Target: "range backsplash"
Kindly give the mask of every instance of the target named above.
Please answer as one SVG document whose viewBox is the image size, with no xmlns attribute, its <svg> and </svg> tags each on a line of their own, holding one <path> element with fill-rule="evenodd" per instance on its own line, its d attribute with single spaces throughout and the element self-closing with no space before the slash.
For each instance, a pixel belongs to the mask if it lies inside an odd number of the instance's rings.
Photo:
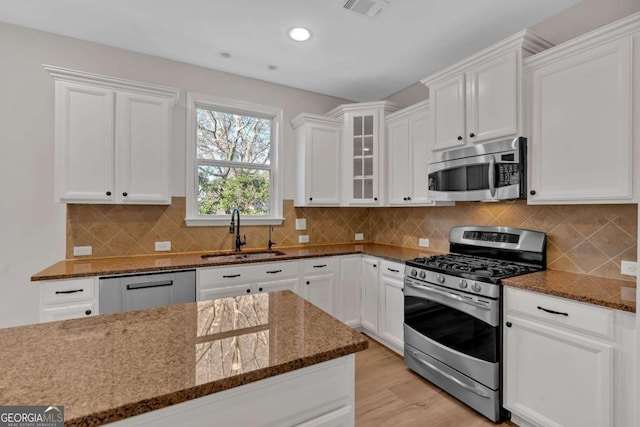
<svg viewBox="0 0 640 427">
<path fill-rule="evenodd" d="M 284 224 L 274 227 L 273 239 L 279 247 L 298 246 L 298 235 L 309 235 L 311 244 L 353 243 L 355 233 L 364 233 L 366 241 L 418 248 L 418 238 L 429 238 L 431 250 L 448 252 L 448 231 L 454 225 L 495 225 L 533 229 L 548 233 L 548 268 L 552 269 L 634 281 L 633 277 L 620 275 L 620 260 L 636 260 L 637 205 L 573 205 L 539 206 L 527 205 L 525 201 L 490 203 L 460 203 L 452 207 L 398 208 L 294 208 L 292 200 L 284 200 Z M 155 241 L 171 241 L 173 252 L 185 252 L 233 249 L 234 239 L 225 227 L 186 227 L 184 222 L 185 210 L 185 197 L 174 197 L 170 206 L 84 205 L 67 205 L 67 258 L 73 258 L 73 246 L 93 246 L 93 257 L 152 254 Z M 242 226 L 242 232 L 247 238 L 247 248 L 263 248 L 267 246 L 268 230 L 267 226 Z M 295 218 L 307 218 L 307 230 L 295 231 Z"/>
</svg>

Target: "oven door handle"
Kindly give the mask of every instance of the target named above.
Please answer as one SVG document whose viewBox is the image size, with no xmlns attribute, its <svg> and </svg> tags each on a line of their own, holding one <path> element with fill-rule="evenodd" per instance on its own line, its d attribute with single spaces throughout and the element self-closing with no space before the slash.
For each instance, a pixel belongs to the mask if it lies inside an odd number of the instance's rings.
<svg viewBox="0 0 640 427">
<path fill-rule="evenodd" d="M 420 290 L 438 294 L 465 304 L 472 305 L 479 308 L 490 311 L 491 307 L 480 304 L 474 301 L 460 296 L 453 293 L 444 291 L 427 286 L 415 284 L 408 281 L 407 285 Z"/>
<path fill-rule="evenodd" d="M 414 358 L 417 362 L 436 372 L 465 389 L 484 398 L 490 398 L 490 395 L 485 391 L 474 385 L 470 385 L 447 373 L 442 370 L 434 365 L 420 358 L 418 354 L 411 350 L 409 352 Z"/>
<path fill-rule="evenodd" d="M 488 179 L 489 189 L 491 196 L 491 197 L 495 197 L 496 193 L 495 180 L 495 167 L 496 165 L 495 156 L 491 154 L 490 158 L 488 172 Z"/>
</svg>

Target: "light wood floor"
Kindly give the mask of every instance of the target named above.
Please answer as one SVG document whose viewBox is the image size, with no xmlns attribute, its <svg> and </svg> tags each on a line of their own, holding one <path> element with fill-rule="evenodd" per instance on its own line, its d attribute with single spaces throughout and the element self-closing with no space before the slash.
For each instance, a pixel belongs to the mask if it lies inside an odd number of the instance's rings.
<svg viewBox="0 0 640 427">
<path fill-rule="evenodd" d="M 516 426 L 510 422 L 495 424 L 464 405 L 446 393 L 406 368 L 401 357 L 372 339 L 369 339 L 369 349 L 356 354 L 356 427 L 380 427 L 447 427 Z"/>
</svg>

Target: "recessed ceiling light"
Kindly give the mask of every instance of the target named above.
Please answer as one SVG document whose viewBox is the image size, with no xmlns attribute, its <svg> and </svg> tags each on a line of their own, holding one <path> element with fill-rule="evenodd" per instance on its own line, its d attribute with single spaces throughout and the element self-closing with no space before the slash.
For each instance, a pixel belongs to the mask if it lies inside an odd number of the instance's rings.
<svg viewBox="0 0 640 427">
<path fill-rule="evenodd" d="M 291 39 L 302 42 L 303 41 L 307 41 L 311 36 L 311 34 L 309 30 L 305 28 L 300 27 L 297 27 L 290 29 L 288 34 Z"/>
</svg>

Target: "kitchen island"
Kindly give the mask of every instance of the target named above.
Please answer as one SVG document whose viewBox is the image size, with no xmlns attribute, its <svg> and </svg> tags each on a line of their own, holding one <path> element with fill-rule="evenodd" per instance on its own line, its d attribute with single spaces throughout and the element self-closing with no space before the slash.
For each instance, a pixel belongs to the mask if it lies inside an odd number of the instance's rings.
<svg viewBox="0 0 640 427">
<path fill-rule="evenodd" d="M 5 344 L 0 351 L 0 367 L 4 375 L 0 388 L 0 402 L 4 405 L 64 405 L 66 426 L 131 425 L 289 425 L 336 419 L 345 420 L 345 425 L 353 425 L 354 387 L 354 353 L 366 349 L 368 344 L 363 336 L 293 293 L 284 291 L 178 305 L 0 330 L 0 339 Z"/>
</svg>

